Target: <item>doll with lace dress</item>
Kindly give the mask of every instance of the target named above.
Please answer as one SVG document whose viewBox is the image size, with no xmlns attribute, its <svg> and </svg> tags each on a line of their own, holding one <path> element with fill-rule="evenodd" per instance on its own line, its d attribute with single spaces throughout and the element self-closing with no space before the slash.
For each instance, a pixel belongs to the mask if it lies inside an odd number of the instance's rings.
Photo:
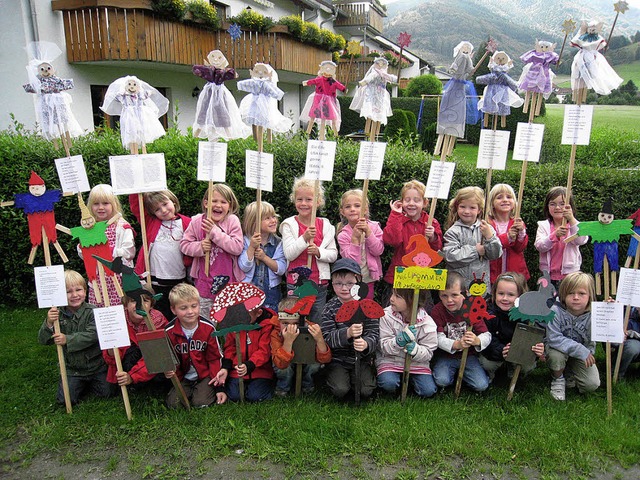
<svg viewBox="0 0 640 480">
<path fill-rule="evenodd" d="M 335 75 L 337 66 L 334 62 L 327 60 L 321 62 L 317 77 L 313 79 L 301 82 L 303 86 L 314 86 L 316 91 L 309 96 L 300 116 L 301 122 L 308 122 L 307 133 L 311 133 L 314 123 L 317 122 L 322 125 L 329 121 L 335 134 L 339 132 L 341 121 L 341 113 L 339 104 L 337 100 L 337 89 L 345 93 L 346 87 L 335 79 Z"/>
<path fill-rule="evenodd" d="M 548 41 L 544 41 L 536 40 L 535 48 L 523 54 L 520 58 L 525 64 L 521 75 L 518 82 L 519 91 L 526 91 L 523 112 L 527 113 L 530 108 L 535 111 L 535 116 L 539 115 L 543 99 L 548 99 L 552 91 L 555 74 L 550 69 L 551 65 L 556 65 L 559 60 L 559 55 L 553 51 L 557 45 Z"/>
<path fill-rule="evenodd" d="M 501 127 L 506 128 L 506 116 L 511 114 L 511 107 L 516 108 L 522 106 L 523 102 L 522 98 L 517 93 L 517 83 L 508 75 L 508 71 L 513 67 L 513 63 L 510 57 L 503 51 L 497 51 L 492 56 L 488 65 L 490 73 L 476 78 L 476 83 L 482 85 L 487 85 L 484 91 L 482 98 L 478 103 L 478 107 L 484 114 L 484 126 L 488 128 L 488 121 L 489 115 L 501 116 Z"/>
</svg>

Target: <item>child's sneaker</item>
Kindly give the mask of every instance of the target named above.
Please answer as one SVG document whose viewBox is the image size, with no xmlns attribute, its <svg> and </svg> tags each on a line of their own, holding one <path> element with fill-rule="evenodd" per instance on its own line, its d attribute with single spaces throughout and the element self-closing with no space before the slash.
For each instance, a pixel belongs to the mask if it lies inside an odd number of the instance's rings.
<svg viewBox="0 0 640 480">
<path fill-rule="evenodd" d="M 566 377 L 566 388 L 576 388 L 576 381 L 575 376 L 571 375 L 571 376 Z"/>
<path fill-rule="evenodd" d="M 283 398 L 287 396 L 288 396 L 289 392 L 286 390 L 285 390 L 277 388 L 275 390 L 275 395 L 278 397 Z"/>
<path fill-rule="evenodd" d="M 561 401 L 565 401 L 565 388 L 566 384 L 565 379 L 562 375 L 561 377 L 552 380 L 551 385 L 550 392 L 552 397 L 556 400 Z"/>
</svg>

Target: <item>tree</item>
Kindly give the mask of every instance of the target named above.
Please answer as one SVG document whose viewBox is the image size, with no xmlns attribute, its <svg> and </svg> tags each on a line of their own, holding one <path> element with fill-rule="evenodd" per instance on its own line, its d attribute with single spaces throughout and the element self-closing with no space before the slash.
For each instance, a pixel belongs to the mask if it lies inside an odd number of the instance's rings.
<svg viewBox="0 0 640 480">
<path fill-rule="evenodd" d="M 406 89 L 405 96 L 410 97 L 419 97 L 422 95 L 439 95 L 442 91 L 442 82 L 434 75 L 428 74 L 415 77 L 409 81 Z"/>
<path fill-rule="evenodd" d="M 613 50 L 621 48 L 631 44 L 632 42 L 625 36 L 622 35 L 618 36 L 613 36 L 610 41 L 609 44 L 609 49 Z"/>
<path fill-rule="evenodd" d="M 475 77 L 491 73 L 488 67 L 488 62 L 486 57 L 482 65 L 478 67 L 478 63 L 482 58 L 485 53 L 487 48 L 488 40 L 487 41 L 483 41 L 481 45 L 475 51 L 474 55 L 473 62 L 477 69 L 473 77 Z"/>
<path fill-rule="evenodd" d="M 633 43 L 637 43 L 640 42 L 640 31 L 636 31 L 636 32 L 632 38 Z"/>
<path fill-rule="evenodd" d="M 625 84 L 618 88 L 622 92 L 628 93 L 634 96 L 638 93 L 638 88 L 633 81 L 634 80 L 630 80 Z"/>
</svg>

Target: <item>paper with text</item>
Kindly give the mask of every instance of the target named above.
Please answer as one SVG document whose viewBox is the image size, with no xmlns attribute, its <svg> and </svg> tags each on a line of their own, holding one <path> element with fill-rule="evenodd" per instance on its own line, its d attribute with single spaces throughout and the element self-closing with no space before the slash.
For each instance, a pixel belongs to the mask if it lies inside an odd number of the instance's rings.
<svg viewBox="0 0 640 480">
<path fill-rule="evenodd" d="M 336 142 L 313 140 L 309 140 L 308 144 L 306 161 L 304 178 L 311 180 L 332 181 L 336 149 Z"/>
<path fill-rule="evenodd" d="M 271 192 L 273 189 L 273 167 L 274 159 L 272 154 L 256 151 L 246 150 L 245 157 L 245 187 L 257 189 Z"/>
<path fill-rule="evenodd" d="M 201 181 L 226 182 L 227 147 L 227 143 L 217 142 L 198 142 L 198 155 L 197 180 Z"/>
<path fill-rule="evenodd" d="M 111 156 L 109 158 L 112 186 L 115 195 L 126 195 L 134 193 L 139 193 L 159 191 L 167 189 L 165 160 L 163 152 L 154 154 Z"/>
<path fill-rule="evenodd" d="M 630 305 L 636 307 L 640 307 L 640 270 L 636 270 L 627 268 L 621 268 L 617 286 L 616 300 L 625 305 Z"/>
<path fill-rule="evenodd" d="M 128 331 L 124 309 L 122 305 L 116 306 L 93 309 L 98 337 L 101 349 L 104 350 L 122 347 L 130 345 L 130 341 Z"/>
<path fill-rule="evenodd" d="M 382 142 L 368 142 L 364 141 L 360 143 L 360 147 L 355 179 L 367 180 L 380 180 L 383 166 L 385 153 L 387 144 Z"/>
<path fill-rule="evenodd" d="M 506 131 L 482 129 L 480 133 L 480 138 L 477 161 L 477 168 L 501 170 L 505 170 L 509 144 L 510 132 Z"/>
<path fill-rule="evenodd" d="M 35 267 L 34 270 L 38 308 L 48 308 L 56 306 L 66 306 L 68 305 L 64 275 L 64 265 L 54 265 L 50 266 Z"/>
<path fill-rule="evenodd" d="M 593 113 L 593 105 L 566 105 L 565 110 L 561 144 L 565 144 L 588 145 L 590 141 L 590 137 Z"/>
<path fill-rule="evenodd" d="M 624 304 L 615 302 L 591 302 L 591 340 L 597 342 L 603 342 L 622 343 L 624 339 L 623 328 L 623 316 Z"/>
<path fill-rule="evenodd" d="M 530 162 L 539 162 L 545 127 L 544 124 L 523 123 L 519 121 L 517 127 L 512 159 Z"/>
<path fill-rule="evenodd" d="M 59 177 L 62 191 L 76 193 L 90 191 L 90 186 L 82 156 L 83 155 L 76 155 L 74 156 L 55 159 L 56 169 Z"/>
<path fill-rule="evenodd" d="M 426 189 L 425 197 L 430 198 L 447 199 L 448 197 L 451 184 L 455 168 L 455 163 L 451 162 L 443 162 L 435 161 L 431 163 Z"/>
</svg>

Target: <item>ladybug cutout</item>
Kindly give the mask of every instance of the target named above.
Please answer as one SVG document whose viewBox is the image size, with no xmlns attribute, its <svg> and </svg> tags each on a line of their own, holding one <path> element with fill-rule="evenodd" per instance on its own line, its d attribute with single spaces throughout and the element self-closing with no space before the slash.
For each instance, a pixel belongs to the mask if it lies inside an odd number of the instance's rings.
<svg viewBox="0 0 640 480">
<path fill-rule="evenodd" d="M 426 237 L 420 234 L 417 234 L 410 237 L 408 246 L 406 249 L 408 252 L 402 258 L 403 265 L 408 266 L 431 267 L 438 265 L 444 258 L 431 248 Z"/>
<path fill-rule="evenodd" d="M 358 323 L 362 323 L 367 319 L 378 319 L 384 316 L 384 309 L 375 301 L 367 299 L 348 301 L 342 305 L 336 314 L 336 322 L 341 323 L 349 322 L 353 324 Z"/>
<path fill-rule="evenodd" d="M 485 274 L 484 271 L 480 279 L 477 278 L 475 273 L 473 273 L 474 279 L 469 286 L 469 294 L 472 296 L 483 296 L 487 290 L 487 286 L 485 282 L 484 283 Z"/>
<path fill-rule="evenodd" d="M 469 287 L 470 296 L 464 300 L 461 310 L 461 314 L 467 324 L 468 325 L 472 326 L 476 324 L 480 321 L 486 321 L 496 316 L 494 315 L 490 315 L 487 310 L 487 305 L 485 300 L 482 296 L 487 291 L 487 286 L 484 282 L 485 273 L 479 280 L 474 273 L 474 278 Z"/>
</svg>

